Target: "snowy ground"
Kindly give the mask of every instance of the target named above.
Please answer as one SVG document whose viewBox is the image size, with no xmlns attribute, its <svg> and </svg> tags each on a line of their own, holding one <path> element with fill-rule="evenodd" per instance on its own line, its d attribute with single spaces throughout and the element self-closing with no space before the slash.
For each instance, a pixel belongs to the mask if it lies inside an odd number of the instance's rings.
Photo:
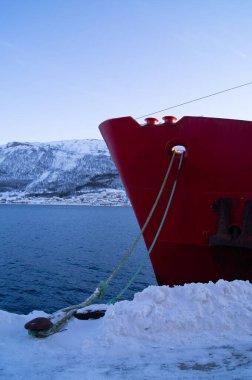
<svg viewBox="0 0 252 380">
<path fill-rule="evenodd" d="M 9 379 L 141 379 L 252 379 L 252 286 L 249 282 L 235 281 L 231 283 L 220 281 L 216 284 L 190 284 L 175 288 L 151 286 L 136 295 L 133 301 L 123 301 L 108 307 L 105 317 L 98 320 L 83 321 L 75 319 L 71 320 L 66 330 L 44 339 L 37 339 L 29 336 L 23 326 L 28 320 L 46 314 L 39 312 L 34 312 L 28 316 L 11 314 L 3 311 L 0 312 L 0 379 Z"/>
</svg>

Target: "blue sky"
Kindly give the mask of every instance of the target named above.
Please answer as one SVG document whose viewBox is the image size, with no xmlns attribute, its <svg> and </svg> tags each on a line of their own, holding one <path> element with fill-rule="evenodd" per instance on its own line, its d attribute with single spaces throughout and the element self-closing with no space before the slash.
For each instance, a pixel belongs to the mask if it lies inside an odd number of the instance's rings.
<svg viewBox="0 0 252 380">
<path fill-rule="evenodd" d="M 252 80 L 252 1 L 246 0 L 73 0 L 0 0 L 0 143 L 11 141 L 45 141 L 88 138 L 101 138 L 97 126 L 105 119 L 129 115 L 135 117 Z M 184 115 L 199 115 L 252 120 L 252 85 L 228 93 L 172 110 L 168 113 L 180 117 Z M 156 115 L 161 119 L 167 112 Z"/>
</svg>

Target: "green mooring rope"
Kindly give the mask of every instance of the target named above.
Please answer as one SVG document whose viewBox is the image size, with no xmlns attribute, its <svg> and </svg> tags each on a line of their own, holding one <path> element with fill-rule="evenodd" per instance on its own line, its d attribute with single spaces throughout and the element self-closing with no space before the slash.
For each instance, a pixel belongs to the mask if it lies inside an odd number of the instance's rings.
<svg viewBox="0 0 252 380">
<path fill-rule="evenodd" d="M 54 334 L 62 330 L 63 326 L 70 320 L 75 312 L 80 309 L 88 306 L 94 303 L 98 299 L 102 298 L 108 286 L 118 272 L 123 266 L 132 253 L 147 227 L 156 208 L 164 189 L 172 167 L 176 152 L 174 151 L 162 184 L 159 192 L 144 225 L 127 253 L 123 258 L 119 264 L 107 279 L 106 281 L 100 283 L 93 293 L 83 302 L 80 304 L 68 307 L 58 311 L 49 317 L 50 320 L 57 320 L 51 328 L 47 330 L 28 330 L 30 335 L 37 337 L 46 337 Z M 112 300 L 108 303 L 113 303 L 120 299 L 125 292 L 135 279 L 145 264 L 155 244 L 159 234 L 162 228 L 172 200 L 176 185 L 178 175 L 182 162 L 184 154 L 182 154 L 180 159 L 179 166 L 177 174 L 173 187 L 171 195 L 168 202 L 168 207 L 164 215 L 159 228 L 147 255 L 144 260 L 140 265 L 138 269 L 126 285 L 118 295 Z"/>
<path fill-rule="evenodd" d="M 127 260 L 133 252 L 148 225 L 157 206 L 162 194 L 168 179 L 174 160 L 176 153 L 175 151 L 174 151 L 171 159 L 161 187 L 157 196 L 150 212 L 142 228 L 137 236 L 135 240 L 132 244 L 129 250 L 122 260 L 121 261 L 118 266 L 112 273 L 109 277 L 106 282 L 108 284 L 110 283 L 117 273 L 123 266 Z"/>
<path fill-rule="evenodd" d="M 109 303 L 113 304 L 119 300 L 123 298 L 122 297 L 135 280 L 138 275 L 145 265 L 155 245 L 159 235 L 162 229 L 168 213 L 174 194 L 177 185 L 177 181 L 178 177 L 182 164 L 182 163 L 184 156 L 184 152 L 180 155 L 180 159 L 178 167 L 176 176 L 167 205 L 165 211 L 158 229 L 152 243 L 145 256 L 138 268 L 130 279 L 125 286 L 119 293 L 117 296 L 112 299 Z"/>
</svg>

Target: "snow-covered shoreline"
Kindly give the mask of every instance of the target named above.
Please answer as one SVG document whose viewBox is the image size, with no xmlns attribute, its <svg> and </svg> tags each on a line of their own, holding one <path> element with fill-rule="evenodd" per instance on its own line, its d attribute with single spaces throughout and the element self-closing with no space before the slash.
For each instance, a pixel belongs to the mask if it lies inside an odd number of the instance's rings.
<svg viewBox="0 0 252 380">
<path fill-rule="evenodd" d="M 166 287 L 151 286 L 136 294 L 133 301 L 124 301 L 108 306 L 104 319 L 84 321 L 72 319 L 62 332 L 45 339 L 37 339 L 29 336 L 23 327 L 26 322 L 33 318 L 47 315 L 43 312 L 35 311 L 28 315 L 18 315 L 0 311 L 0 331 L 1 335 L 0 348 L 0 378 L 7 379 L 122 379 L 212 379 L 250 379 L 252 372 L 252 305 L 252 286 L 249 282 L 239 281 L 227 282 L 222 280 L 214 284 L 189 284 L 172 288 Z"/>
<path fill-rule="evenodd" d="M 74 195 L 67 197 L 61 197 L 53 196 L 49 197 L 39 196 L 34 197 L 24 192 L 17 193 L 11 192 L 0 193 L 0 204 L 18 204 L 41 205 L 70 205 L 93 206 L 130 206 L 129 198 L 128 199 L 124 190 L 110 189 L 102 189 L 98 191 L 91 191 L 84 193 L 80 195 Z"/>
<path fill-rule="evenodd" d="M 72 141 L 67 141 L 44 143 L 29 143 L 13 142 L 0 147 L 0 203 L 53 204 L 73 204 L 96 205 L 124 205 L 129 203 L 127 198 L 117 170 L 110 156 L 104 141 L 100 140 L 74 140 Z"/>
</svg>

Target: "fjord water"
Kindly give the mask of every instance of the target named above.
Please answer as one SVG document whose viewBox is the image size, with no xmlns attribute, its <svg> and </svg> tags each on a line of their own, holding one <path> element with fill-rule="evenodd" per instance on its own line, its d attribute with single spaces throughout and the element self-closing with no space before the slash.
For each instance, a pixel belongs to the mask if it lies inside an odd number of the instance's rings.
<svg viewBox="0 0 252 380">
<path fill-rule="evenodd" d="M 20 314 L 25 314 L 33 310 L 43 310 L 47 312 L 52 312 L 61 308 L 81 302 L 90 295 L 99 283 L 108 277 L 118 264 L 129 248 L 139 230 L 132 208 L 116 207 L 55 206 L 11 205 L 0 205 L 0 309 Z M 117 294 L 127 282 L 147 253 L 144 244 L 141 240 L 136 250 L 128 261 L 126 265 L 117 275 L 108 289 L 104 298 L 101 302 L 107 301 Z M 147 263 L 123 298 L 131 299 L 136 291 L 140 291 L 150 284 L 157 284 L 148 258 Z"/>
</svg>

